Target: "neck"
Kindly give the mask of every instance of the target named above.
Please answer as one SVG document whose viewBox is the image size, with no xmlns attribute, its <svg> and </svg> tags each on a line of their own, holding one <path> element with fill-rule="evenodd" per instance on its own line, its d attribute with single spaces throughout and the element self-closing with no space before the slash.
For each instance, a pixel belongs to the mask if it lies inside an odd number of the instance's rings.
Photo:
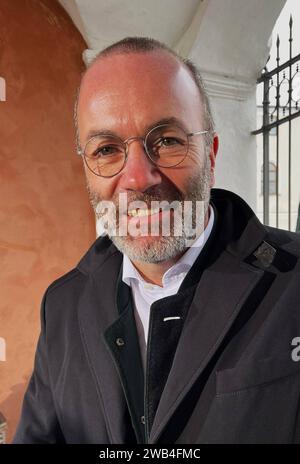
<svg viewBox="0 0 300 464">
<path fill-rule="evenodd" d="M 147 263 L 139 261 L 131 261 L 146 282 L 152 283 L 158 285 L 162 287 L 163 286 L 162 281 L 163 276 L 165 272 L 175 264 L 183 255 L 187 250 L 186 248 L 185 250 L 172 259 L 157 263 Z M 204 225 L 204 229 L 206 228 L 209 221 L 209 207 L 206 213 Z"/>
</svg>

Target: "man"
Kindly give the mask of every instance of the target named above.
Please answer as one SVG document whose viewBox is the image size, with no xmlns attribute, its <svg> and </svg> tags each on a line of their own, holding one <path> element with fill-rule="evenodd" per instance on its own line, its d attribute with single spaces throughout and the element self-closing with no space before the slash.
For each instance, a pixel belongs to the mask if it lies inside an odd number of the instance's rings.
<svg viewBox="0 0 300 464">
<path fill-rule="evenodd" d="M 196 68 L 157 41 L 143 38 L 127 38 L 102 51 L 83 76 L 76 106 L 78 150 L 83 159 L 89 194 L 101 229 L 106 229 L 74 269 L 50 285 L 43 298 L 41 313 L 41 332 L 37 348 L 34 371 L 25 396 L 20 423 L 14 439 L 14 443 L 287 443 L 300 442 L 300 364 L 292 351 L 300 334 L 299 291 L 299 266 L 300 242 L 297 234 L 263 226 L 246 203 L 238 196 L 228 191 L 213 188 L 218 143 L 206 94 Z M 170 207 L 153 207 L 153 202 L 167 201 Z M 184 207 L 192 204 L 192 210 L 185 216 Z M 163 227 L 168 225 L 170 233 L 164 233 Z"/>
</svg>

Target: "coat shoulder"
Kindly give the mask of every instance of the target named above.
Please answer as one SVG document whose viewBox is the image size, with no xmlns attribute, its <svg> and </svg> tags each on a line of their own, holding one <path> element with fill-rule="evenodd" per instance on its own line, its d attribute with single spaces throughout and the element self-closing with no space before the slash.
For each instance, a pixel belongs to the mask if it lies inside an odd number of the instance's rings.
<svg viewBox="0 0 300 464">
<path fill-rule="evenodd" d="M 57 320 L 58 321 L 65 320 L 71 316 L 82 291 L 86 283 L 87 276 L 85 275 L 76 268 L 74 268 L 51 283 L 46 289 L 44 293 L 41 308 L 41 317 L 44 322 L 48 324 L 51 321 Z"/>
<path fill-rule="evenodd" d="M 284 230 L 269 226 L 265 226 L 267 233 L 267 240 L 277 247 L 282 249 L 300 258 L 300 233 Z"/>
<path fill-rule="evenodd" d="M 56 290 L 60 289 L 61 287 L 65 287 L 67 284 L 72 286 L 72 285 L 76 284 L 77 280 L 79 279 L 84 275 L 76 268 L 74 268 L 69 271 L 53 281 L 48 287 L 45 292 L 49 295 Z"/>
<path fill-rule="evenodd" d="M 43 301 L 42 305 L 45 319 L 55 320 L 59 321 L 74 317 L 74 313 L 83 295 L 92 283 L 95 273 L 99 276 L 106 272 L 106 264 L 108 260 L 116 254 L 120 254 L 106 237 L 100 237 L 91 246 L 80 260 L 77 266 L 55 280 L 50 284 L 44 293 Z"/>
<path fill-rule="evenodd" d="M 66 291 L 71 291 L 81 285 L 81 282 L 86 282 L 89 275 L 91 273 L 96 269 L 104 264 L 106 259 L 110 256 L 111 252 L 114 252 L 114 248 L 111 246 L 111 242 L 105 237 L 104 238 L 100 237 L 95 241 L 80 260 L 77 266 L 55 280 L 49 285 L 45 292 L 47 296 L 51 294 L 60 294 Z"/>
</svg>

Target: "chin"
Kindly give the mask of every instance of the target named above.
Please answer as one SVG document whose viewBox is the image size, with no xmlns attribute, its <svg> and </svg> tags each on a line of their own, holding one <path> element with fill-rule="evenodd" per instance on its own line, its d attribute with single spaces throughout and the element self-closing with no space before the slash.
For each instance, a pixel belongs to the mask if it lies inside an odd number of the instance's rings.
<svg viewBox="0 0 300 464">
<path fill-rule="evenodd" d="M 121 252 L 129 257 L 133 261 L 139 261 L 151 263 L 157 263 L 175 258 L 177 256 L 186 248 L 186 241 L 181 237 L 146 236 L 133 237 L 129 236 L 125 237 L 111 237 L 111 239 L 114 244 Z"/>
</svg>

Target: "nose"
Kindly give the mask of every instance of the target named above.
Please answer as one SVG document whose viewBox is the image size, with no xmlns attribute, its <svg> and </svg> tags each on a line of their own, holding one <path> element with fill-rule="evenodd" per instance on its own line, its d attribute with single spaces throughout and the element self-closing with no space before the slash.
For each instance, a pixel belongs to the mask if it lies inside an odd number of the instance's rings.
<svg viewBox="0 0 300 464">
<path fill-rule="evenodd" d="M 145 150 L 142 140 L 138 139 L 128 141 L 127 149 L 127 159 L 120 181 L 120 187 L 125 190 L 132 190 L 141 192 L 145 191 L 150 187 L 160 184 L 162 179 L 161 174 L 157 166 L 154 165 L 149 158 Z"/>
</svg>

